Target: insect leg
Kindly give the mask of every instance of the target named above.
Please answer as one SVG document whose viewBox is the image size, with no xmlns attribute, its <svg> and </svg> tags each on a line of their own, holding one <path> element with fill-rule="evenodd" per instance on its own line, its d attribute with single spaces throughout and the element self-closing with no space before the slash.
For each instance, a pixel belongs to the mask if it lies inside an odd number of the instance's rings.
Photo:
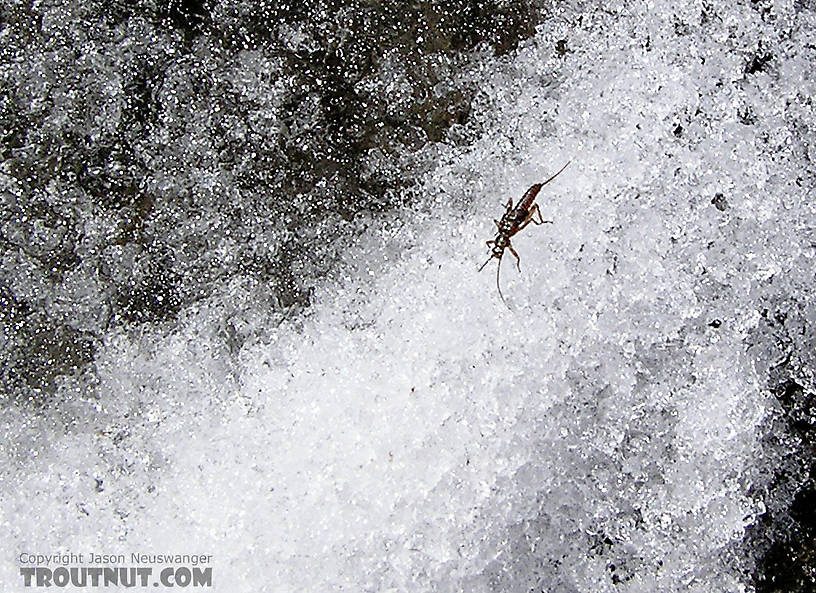
<svg viewBox="0 0 816 593">
<path fill-rule="evenodd" d="M 517 261 L 517 267 L 520 273 L 520 258 L 518 254 L 510 244 L 508 243 L 507 247 L 508 247 L 511 252 L 515 257 Z"/>
<path fill-rule="evenodd" d="M 551 223 L 554 221 L 545 221 L 542 216 L 539 208 L 538 204 L 534 204 L 530 210 L 529 219 L 536 224 L 540 225 L 547 223 Z M 539 220 L 535 221 L 533 217 L 534 213 L 537 213 Z"/>
<path fill-rule="evenodd" d="M 516 232 L 520 231 L 524 228 L 531 222 L 535 223 L 537 225 L 548 223 L 552 223 L 554 221 L 544 221 L 539 208 L 537 204 L 534 204 L 531 208 L 528 214 L 523 222 L 519 226 Z M 536 213 L 538 214 L 539 220 L 535 220 L 534 215 Z"/>
</svg>

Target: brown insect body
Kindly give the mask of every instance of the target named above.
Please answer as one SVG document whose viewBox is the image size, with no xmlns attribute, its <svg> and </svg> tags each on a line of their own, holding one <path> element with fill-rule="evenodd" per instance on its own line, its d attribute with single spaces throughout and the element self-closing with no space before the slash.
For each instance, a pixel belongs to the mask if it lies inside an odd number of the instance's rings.
<svg viewBox="0 0 816 593">
<path fill-rule="evenodd" d="M 494 258 L 499 260 L 497 268 L 497 287 L 501 300 L 506 303 L 500 289 L 499 277 L 501 261 L 505 250 L 509 249 L 516 259 L 517 266 L 520 272 L 520 257 L 511 244 L 510 238 L 522 230 L 531 222 L 539 225 L 553 222 L 543 220 L 538 205 L 534 203 L 536 198 L 542 187 L 557 177 L 570 163 L 569 160 L 558 172 L 542 183 L 535 184 L 529 188 L 514 208 L 512 198 L 508 199 L 505 213 L 500 220 L 494 220 L 497 227 L 497 234 L 494 240 L 487 241 L 487 245 L 491 246 L 491 254 L 487 261 L 479 268 L 479 272 Z M 537 213 L 538 221 L 534 218 Z"/>
</svg>

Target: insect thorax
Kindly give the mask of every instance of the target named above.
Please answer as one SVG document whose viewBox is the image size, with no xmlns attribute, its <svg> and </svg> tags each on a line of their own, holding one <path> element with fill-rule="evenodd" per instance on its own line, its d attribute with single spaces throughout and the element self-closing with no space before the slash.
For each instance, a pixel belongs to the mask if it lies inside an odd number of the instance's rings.
<svg viewBox="0 0 816 593">
<path fill-rule="evenodd" d="M 499 222 L 498 229 L 500 235 L 510 235 L 516 225 L 515 216 L 509 215 L 506 216 Z"/>
<path fill-rule="evenodd" d="M 529 213 L 529 210 L 520 210 L 515 213 L 516 215 L 512 221 L 512 224 L 514 228 L 524 223 Z"/>
</svg>

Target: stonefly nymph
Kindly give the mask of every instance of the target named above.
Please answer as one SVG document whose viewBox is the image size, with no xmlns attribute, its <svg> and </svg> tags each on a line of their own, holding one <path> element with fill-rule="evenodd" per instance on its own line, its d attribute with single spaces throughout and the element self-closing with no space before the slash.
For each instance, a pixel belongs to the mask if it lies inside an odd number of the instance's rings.
<svg viewBox="0 0 816 593">
<path fill-rule="evenodd" d="M 486 242 L 492 250 L 491 254 L 487 261 L 479 268 L 479 272 L 494 258 L 498 259 L 496 282 L 500 298 L 507 305 L 500 288 L 500 268 L 505 249 L 509 249 L 517 261 L 517 266 L 520 272 L 520 257 L 511 244 L 510 238 L 522 230 L 531 222 L 539 225 L 553 222 L 543 220 L 539 207 L 534 201 L 542 187 L 554 179 L 572 162 L 568 161 L 558 172 L 542 183 L 535 184 L 528 189 L 514 208 L 512 198 L 508 199 L 505 212 L 500 221 L 493 219 L 497 227 L 497 233 L 495 239 Z M 533 217 L 538 214 L 538 221 Z"/>
</svg>

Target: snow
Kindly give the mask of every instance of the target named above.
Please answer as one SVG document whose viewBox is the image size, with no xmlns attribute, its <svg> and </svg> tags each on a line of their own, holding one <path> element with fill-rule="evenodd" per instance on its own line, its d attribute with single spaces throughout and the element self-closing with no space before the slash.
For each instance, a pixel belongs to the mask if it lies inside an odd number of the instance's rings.
<svg viewBox="0 0 816 593">
<path fill-rule="evenodd" d="M 95 358 L 101 397 L 77 398 L 45 412 L 5 409 L 0 515 L 4 533 L 0 582 L 19 583 L 19 551 L 173 552 L 213 554 L 215 588 L 220 591 L 531 591 L 565 592 L 748 591 L 755 557 L 741 548 L 747 527 L 764 513 L 763 493 L 786 456 L 784 440 L 773 446 L 765 438 L 780 413 L 768 388 L 764 356 L 745 346 L 759 337 L 759 301 L 769 287 L 807 303 L 814 270 L 812 180 L 814 14 L 787 2 L 772 3 L 765 21 L 750 7 L 728 2 L 699 3 L 654 1 L 602 10 L 579 3 L 563 5 L 515 55 L 486 59 L 474 68 L 485 89 L 476 116 L 485 133 L 466 147 L 438 145 L 434 169 L 416 179 L 422 201 L 384 221 L 378 219 L 345 254 L 346 267 L 325 280 L 306 315 L 284 321 L 232 357 L 218 313 L 245 289 L 237 282 L 221 295 L 187 310 L 174 327 L 111 332 Z M 512 240 L 522 259 L 520 274 L 508 256 L 500 276 L 508 307 L 496 295 L 494 262 L 477 274 L 505 202 L 569 161 L 571 165 L 539 194 L 538 202 L 549 225 L 529 228 Z M 775 54 L 769 69 L 747 75 L 744 67 L 760 45 Z M 566 39 L 569 53 L 562 57 L 553 49 L 557 39 Z M 712 202 L 719 192 L 726 198 L 725 210 Z M 739 121 L 748 109 L 754 123 Z"/>
</svg>

